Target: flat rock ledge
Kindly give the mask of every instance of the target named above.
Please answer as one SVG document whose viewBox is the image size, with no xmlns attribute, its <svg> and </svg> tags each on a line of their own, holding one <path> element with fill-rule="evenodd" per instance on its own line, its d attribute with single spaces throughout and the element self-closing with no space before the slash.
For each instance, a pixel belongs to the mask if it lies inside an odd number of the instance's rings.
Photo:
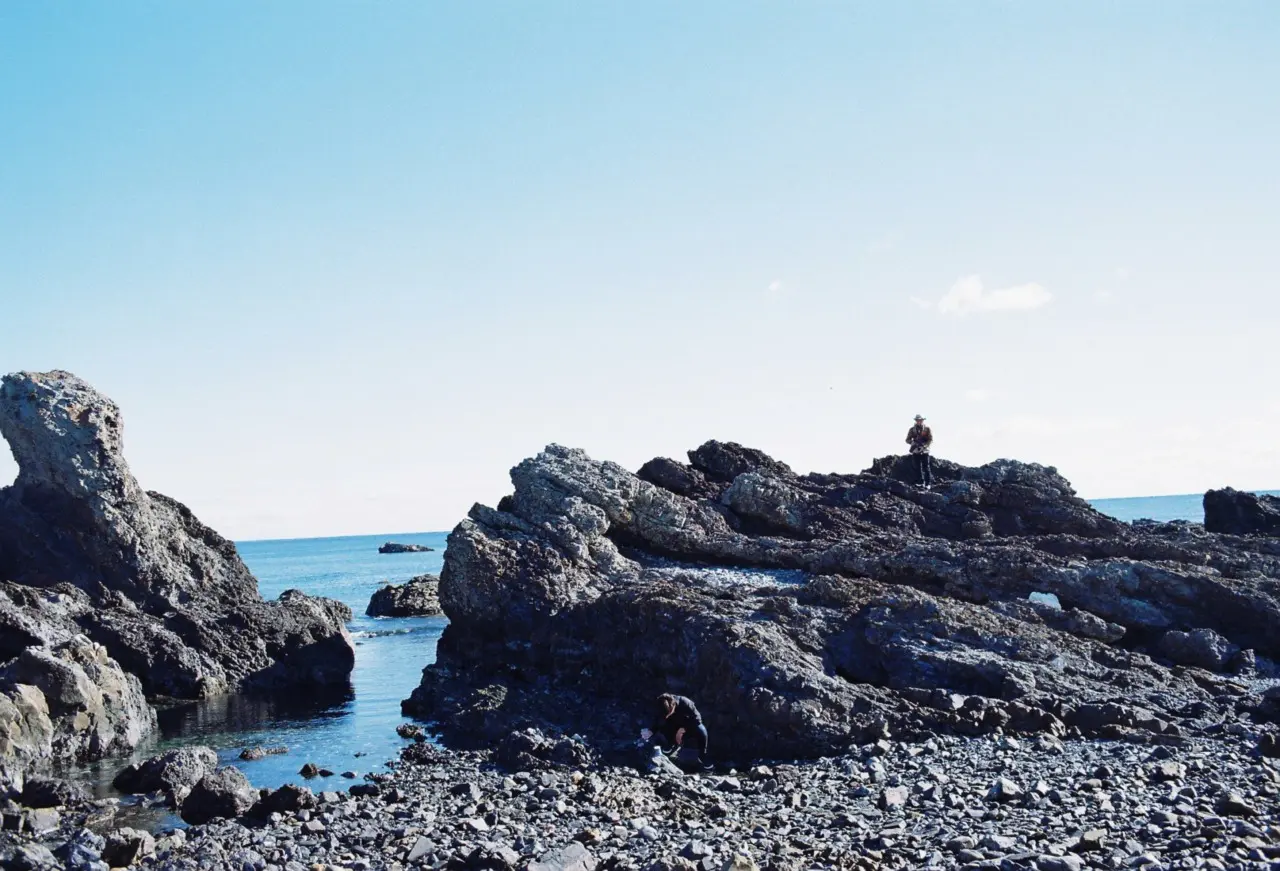
<svg viewBox="0 0 1280 871">
<path fill-rule="evenodd" d="M 1173 746 L 1241 717 L 1260 723 L 1276 719 L 1280 706 L 1272 686 L 1280 676 L 1280 539 L 1212 533 L 1197 524 L 1126 524 L 1095 511 L 1052 467 L 1004 460 L 969 468 L 938 459 L 933 490 L 915 487 L 908 458 L 885 457 L 860 474 L 796 474 L 784 463 L 735 443 L 710 442 L 689 453 L 689 463 L 657 458 L 636 473 L 555 444 L 511 470 L 514 491 L 494 508 L 479 505 L 450 533 L 438 594 L 450 624 L 404 713 L 426 720 L 453 747 L 491 746 L 515 729 L 579 735 L 606 760 L 625 757 L 657 694 L 670 689 L 694 697 L 709 723 L 713 751 L 719 759 L 820 758 L 890 736 L 1009 734 L 1138 739 Z"/>
<path fill-rule="evenodd" d="M 401 584 L 387 584 L 374 592 L 366 609 L 366 616 L 387 617 L 439 616 L 443 614 L 438 597 L 439 578 L 435 575 L 425 574 L 413 578 Z"/>
</svg>

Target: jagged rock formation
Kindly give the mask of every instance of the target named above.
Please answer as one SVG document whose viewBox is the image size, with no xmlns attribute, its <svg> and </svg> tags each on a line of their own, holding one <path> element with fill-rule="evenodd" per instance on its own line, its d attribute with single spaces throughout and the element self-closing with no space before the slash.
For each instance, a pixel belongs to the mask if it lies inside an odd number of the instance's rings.
<svg viewBox="0 0 1280 871">
<path fill-rule="evenodd" d="M 163 792 L 172 806 L 177 808 L 197 783 L 217 768 L 218 758 L 217 753 L 209 747 L 197 746 L 172 749 L 143 761 L 129 765 L 118 773 L 112 784 L 123 793 L 138 793 Z"/>
<path fill-rule="evenodd" d="M 81 762 L 129 752 L 156 727 L 156 714 L 146 702 L 139 679 L 122 671 L 101 646 L 80 635 L 54 647 L 29 647 L 0 670 L 0 792 L 23 790 L 25 771 L 53 761 Z"/>
<path fill-rule="evenodd" d="M 1210 532 L 1239 535 L 1258 534 L 1280 537 L 1280 497 L 1239 491 L 1229 487 L 1218 490 L 1211 490 L 1206 493 L 1203 500 L 1205 529 Z"/>
<path fill-rule="evenodd" d="M 430 552 L 434 549 L 426 545 L 398 543 L 394 542 L 386 542 L 378 548 L 380 554 L 418 553 L 423 552 Z"/>
<path fill-rule="evenodd" d="M 199 522 L 186 507 L 166 496 L 142 490 L 129 469 L 122 452 L 122 419 L 117 405 L 71 373 L 14 373 L 0 381 L 0 429 L 20 469 L 14 485 L 0 490 L 0 662 L 65 643 L 82 633 L 97 643 L 152 696 L 199 698 L 242 689 L 346 682 L 354 661 L 354 649 L 344 624 L 351 611 L 339 603 L 290 591 L 275 602 L 264 602 L 233 544 Z"/>
<path fill-rule="evenodd" d="M 973 469 L 938 460 L 932 493 L 914 487 L 904 458 L 884 457 L 860 475 L 799 475 L 761 452 L 713 441 L 690 453 L 690 465 L 659 458 L 635 473 L 556 445 L 511 470 L 515 490 L 494 509 L 477 505 L 450 536 L 438 592 L 451 623 L 405 712 L 438 722 L 446 740 L 489 742 L 526 727 L 582 733 L 604 752 L 626 748 L 656 694 L 668 688 L 693 696 L 709 722 L 713 746 L 723 756 L 808 756 L 828 754 L 887 733 L 1019 731 L 1100 735 L 1142 734 L 1169 742 L 1229 711 L 1265 709 L 1242 680 L 1276 674 L 1280 648 L 1280 541 L 1218 536 L 1182 524 L 1130 526 L 1094 511 L 1054 469 L 1003 460 Z M 1051 592 L 1061 608 L 1037 595 Z"/>
<path fill-rule="evenodd" d="M 401 584 L 387 584 L 374 592 L 366 609 L 366 616 L 385 617 L 436 616 L 442 613 L 438 597 L 438 588 L 439 578 L 429 573 L 412 578 Z"/>
</svg>

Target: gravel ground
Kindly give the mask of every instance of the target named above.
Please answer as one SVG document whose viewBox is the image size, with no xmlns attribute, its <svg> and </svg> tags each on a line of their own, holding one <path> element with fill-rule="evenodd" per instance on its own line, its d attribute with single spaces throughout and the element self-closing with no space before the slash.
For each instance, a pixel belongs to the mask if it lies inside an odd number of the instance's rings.
<svg viewBox="0 0 1280 871">
<path fill-rule="evenodd" d="M 220 820 L 154 837 L 136 833 L 112 834 L 108 854 L 124 841 L 140 867 L 155 869 L 308 869 L 511 868 L 550 871 L 601 869 L 1041 869 L 1280 869 L 1280 762 L 1260 755 L 1257 735 L 1238 723 L 1216 737 L 1184 740 L 1176 747 L 1093 741 L 936 737 L 922 743 L 879 742 L 844 757 L 694 775 L 644 775 L 625 767 L 504 771 L 487 754 L 443 752 L 426 743 L 413 746 L 392 769 L 340 793 L 283 789 L 277 811 L 262 819 Z M 37 839 L 6 834 L 5 867 L 93 869 L 101 840 L 78 829 L 83 815 L 64 811 L 62 827 Z"/>
</svg>

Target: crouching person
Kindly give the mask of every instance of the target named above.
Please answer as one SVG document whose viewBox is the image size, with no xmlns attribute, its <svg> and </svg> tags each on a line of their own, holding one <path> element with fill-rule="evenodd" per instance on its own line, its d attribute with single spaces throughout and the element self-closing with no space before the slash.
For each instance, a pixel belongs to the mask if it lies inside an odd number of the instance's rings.
<svg viewBox="0 0 1280 871">
<path fill-rule="evenodd" d="M 670 747 L 673 760 L 684 770 L 699 770 L 705 766 L 708 743 L 708 732 L 694 703 L 687 697 L 665 693 L 658 697 L 658 711 L 653 730 L 646 729 L 642 731 L 642 739 L 647 742 L 655 738 L 664 745 Z"/>
</svg>

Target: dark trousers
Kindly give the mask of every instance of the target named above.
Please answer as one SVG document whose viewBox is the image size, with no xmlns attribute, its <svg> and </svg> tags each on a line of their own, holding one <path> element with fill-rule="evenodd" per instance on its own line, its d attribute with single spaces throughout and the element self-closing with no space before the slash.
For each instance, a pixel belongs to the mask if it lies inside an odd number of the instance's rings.
<svg viewBox="0 0 1280 871">
<path fill-rule="evenodd" d="M 704 723 L 692 728 L 686 728 L 681 747 L 696 749 L 701 756 L 706 754 L 709 736 L 707 728 Z M 673 731 L 669 734 L 662 735 L 668 744 L 675 745 L 675 732 Z"/>
<path fill-rule="evenodd" d="M 931 485 L 933 480 L 931 466 L 931 459 L 929 454 L 926 453 L 912 454 L 915 462 L 919 483 L 923 485 Z"/>
</svg>

